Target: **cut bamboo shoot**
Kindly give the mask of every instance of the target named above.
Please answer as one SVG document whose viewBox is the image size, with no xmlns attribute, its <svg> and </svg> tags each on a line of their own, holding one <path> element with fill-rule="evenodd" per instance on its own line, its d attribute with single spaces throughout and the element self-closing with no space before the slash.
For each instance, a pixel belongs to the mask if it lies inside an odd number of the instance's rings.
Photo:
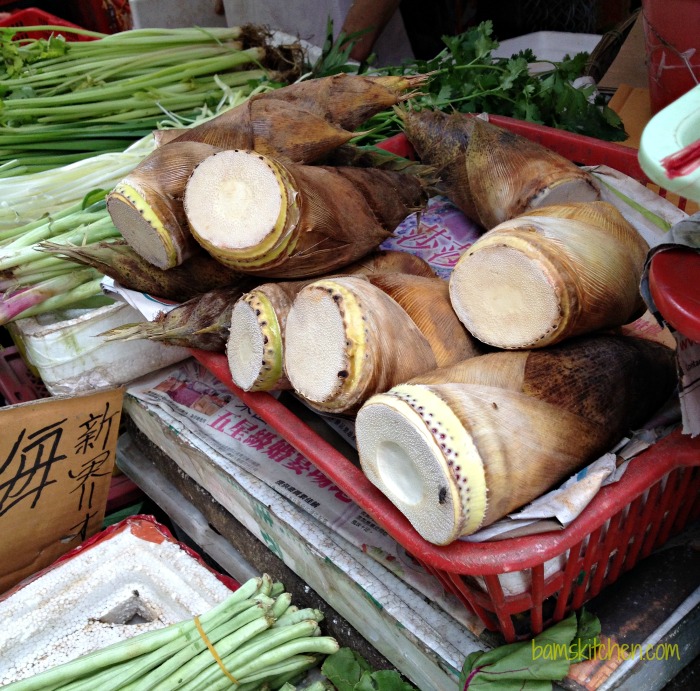
<svg viewBox="0 0 700 691">
<path fill-rule="evenodd" d="M 118 185 L 108 197 L 108 207 L 114 223 L 133 248 L 148 261 L 163 269 L 179 265 L 191 254 L 196 245 L 191 237 L 182 204 L 185 183 L 200 155 L 193 161 L 193 152 L 208 146 L 213 150 L 246 149 L 277 157 L 282 160 L 309 163 L 318 160 L 349 141 L 355 134 L 352 130 L 375 113 L 409 99 L 426 79 L 425 75 L 402 77 L 379 77 L 339 74 L 329 77 L 298 82 L 279 89 L 255 95 L 242 104 L 181 133 L 173 139 L 166 135 L 160 135 L 165 142 L 143 161 L 135 171 Z M 345 262 L 349 262 L 365 253 L 367 249 Z"/>
<path fill-rule="evenodd" d="M 308 282 L 294 282 L 286 285 L 269 283 L 264 284 L 245 294 L 237 301 L 232 311 L 230 332 L 227 344 L 227 358 L 233 382 L 242 389 L 248 391 L 256 391 L 292 388 L 283 370 L 284 334 L 286 320 L 294 295 Z"/>
<path fill-rule="evenodd" d="M 193 236 L 213 256 L 223 264 L 247 273 L 276 278 L 303 278 L 319 276 L 343 268 L 376 248 L 412 210 L 423 205 L 427 200 L 421 180 L 413 175 L 374 169 L 339 168 L 286 164 L 253 151 L 231 150 L 220 152 L 202 161 L 193 172 L 185 191 L 184 206 Z"/>
<path fill-rule="evenodd" d="M 415 148 L 423 163 L 436 167 L 441 181 L 440 191 L 452 201 L 470 218 L 488 230 L 506 220 L 545 205 L 594 201 L 600 198 L 598 186 L 592 175 L 557 153 L 529 139 L 494 125 L 478 117 L 469 117 L 459 113 L 449 114 L 426 111 L 401 110 L 400 114 L 404 122 L 406 136 Z"/>
<path fill-rule="evenodd" d="M 599 336 L 578 338 L 540 351 L 490 353 L 419 377 L 369 399 L 356 415 L 356 435 L 361 465 L 368 478 L 397 506 L 424 539 L 442 546 L 490 524 L 543 494 L 581 467 L 608 450 L 627 432 L 642 425 L 673 391 L 676 381 L 673 351 L 658 344 L 634 338 Z"/>
<path fill-rule="evenodd" d="M 436 362 L 428 340 L 399 304 L 362 277 L 339 277 L 314 281 L 299 292 L 287 317 L 285 341 L 285 369 L 293 388 L 314 407 L 327 412 L 353 413 L 371 394 L 382 391 L 421 372 L 435 368 Z"/>
<path fill-rule="evenodd" d="M 450 278 L 450 294 L 454 310 L 470 333 L 482 342 L 504 349 L 543 347 L 572 336 L 620 326 L 631 321 L 643 312 L 644 305 L 638 288 L 648 248 L 647 243 L 613 206 L 605 202 L 585 203 L 546 207 L 505 222 L 484 234 L 460 257 Z"/>
<path fill-rule="evenodd" d="M 447 284 L 441 279 L 390 273 L 355 277 L 342 277 L 313 282 L 299 292 L 287 317 L 285 351 L 286 372 L 292 387 L 316 408 L 330 412 L 352 413 L 369 397 L 431 368 L 431 362 L 441 365 L 451 364 L 476 355 L 479 351 L 450 306 Z"/>
<path fill-rule="evenodd" d="M 232 312 L 230 333 L 227 348 L 229 366 L 234 383 L 245 391 L 275 390 L 292 388 L 283 368 L 283 354 L 286 319 L 294 298 L 300 290 L 315 279 L 305 281 L 268 283 L 258 286 L 240 298 Z M 411 273 L 417 276 L 435 277 L 434 272 L 424 260 L 413 254 L 397 251 L 377 251 L 342 270 L 345 275 L 370 274 L 397 272 Z"/>
<path fill-rule="evenodd" d="M 217 151 L 216 147 L 196 142 L 184 142 L 172 141 L 158 148 L 117 185 L 107 197 L 107 208 L 114 224 L 132 248 L 148 262 L 161 269 L 167 269 L 179 265 L 200 249 L 191 237 L 182 205 L 182 196 L 186 182 L 197 163 Z"/>
</svg>

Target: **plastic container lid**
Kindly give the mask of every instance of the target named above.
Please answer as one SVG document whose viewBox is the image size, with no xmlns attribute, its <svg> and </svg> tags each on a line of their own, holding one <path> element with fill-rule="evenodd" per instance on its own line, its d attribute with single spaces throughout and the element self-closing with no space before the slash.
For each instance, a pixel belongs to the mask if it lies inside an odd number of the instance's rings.
<svg viewBox="0 0 700 691">
<path fill-rule="evenodd" d="M 655 115 L 643 130 L 639 151 L 639 162 L 646 175 L 654 182 L 660 186 L 683 197 L 700 202 L 700 84 L 682 96 Z"/>
</svg>

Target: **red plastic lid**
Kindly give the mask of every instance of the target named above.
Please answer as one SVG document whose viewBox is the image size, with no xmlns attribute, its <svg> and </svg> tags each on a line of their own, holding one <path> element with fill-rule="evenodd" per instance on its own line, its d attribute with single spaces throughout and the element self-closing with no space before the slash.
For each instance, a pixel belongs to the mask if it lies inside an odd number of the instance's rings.
<svg viewBox="0 0 700 691">
<path fill-rule="evenodd" d="M 652 257 L 649 273 L 649 285 L 654 303 L 666 321 L 675 329 L 694 341 L 700 342 L 700 253 L 690 248 L 680 247 L 659 252 Z"/>
</svg>

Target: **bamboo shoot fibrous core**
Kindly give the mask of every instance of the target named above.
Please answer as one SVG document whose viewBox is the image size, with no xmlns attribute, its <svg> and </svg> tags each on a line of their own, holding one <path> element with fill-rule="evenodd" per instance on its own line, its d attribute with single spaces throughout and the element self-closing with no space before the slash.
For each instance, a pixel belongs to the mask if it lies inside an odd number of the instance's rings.
<svg viewBox="0 0 700 691">
<path fill-rule="evenodd" d="M 288 291 L 277 285 L 267 283 L 254 289 L 240 298 L 232 310 L 230 331 L 227 346 L 227 354 L 229 367 L 234 383 L 245 391 L 256 391 L 291 388 L 283 369 L 284 332 L 287 314 L 293 303 Z M 306 283 L 300 283 L 299 288 Z"/>
<path fill-rule="evenodd" d="M 251 152 L 231 150 L 209 157 L 198 166 L 187 185 L 185 196 L 185 207 L 189 221 L 197 238 L 212 254 L 246 256 L 245 250 L 253 246 L 268 245 L 267 238 L 283 228 L 288 202 L 284 183 L 279 171 L 269 159 Z"/>
<path fill-rule="evenodd" d="M 381 290 L 362 277 L 341 277 L 312 282 L 298 294 L 287 317 L 285 347 L 285 369 L 294 390 L 319 410 L 338 413 L 352 413 L 371 395 L 436 366 L 435 357 L 427 339 L 400 305 Z"/>
<path fill-rule="evenodd" d="M 578 338 L 544 350 L 492 353 L 415 377 L 407 383 L 371 397 L 358 412 L 355 427 L 361 464 L 366 476 L 399 508 L 425 540 L 441 546 L 490 524 L 545 493 L 588 462 L 610 449 L 625 433 L 643 424 L 672 392 L 676 382 L 673 351 L 658 344 L 633 338 L 599 336 Z"/>
</svg>

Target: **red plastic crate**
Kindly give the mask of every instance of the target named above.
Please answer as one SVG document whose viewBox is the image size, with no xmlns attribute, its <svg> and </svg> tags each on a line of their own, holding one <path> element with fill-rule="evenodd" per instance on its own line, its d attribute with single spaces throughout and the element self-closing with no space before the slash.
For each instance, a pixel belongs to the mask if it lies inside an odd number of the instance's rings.
<svg viewBox="0 0 700 691">
<path fill-rule="evenodd" d="M 455 542 L 439 547 L 424 540 L 389 500 L 365 476 L 362 471 L 270 394 L 243 392 L 232 381 L 225 355 L 193 350 L 194 356 L 253 410 L 347 494 L 468 608 L 478 615 L 489 630 L 500 631 L 508 642 L 535 635 L 581 606 L 700 515 L 700 437 L 692 439 L 676 431 L 634 459 L 620 481 L 603 488 L 570 527 L 560 531 L 484 543 Z M 647 184 L 634 149 L 501 116 L 490 116 L 492 122 L 534 140 L 582 165 L 606 164 Z M 530 586 L 518 595 L 505 595 L 500 577 L 519 571 Z M 412 153 L 404 137 L 399 136 L 385 142 L 385 148 L 404 155 Z M 545 565 L 552 560 L 563 560 L 564 566 L 545 576 Z"/>
<path fill-rule="evenodd" d="M 0 27 L 30 27 L 49 26 L 57 29 L 20 32 L 15 34 L 15 40 L 22 39 L 30 39 L 49 38 L 51 34 L 60 34 L 68 41 L 82 41 L 95 40 L 96 37 L 85 36 L 68 31 L 61 31 L 60 27 L 80 29 L 81 27 L 37 8 L 26 8 L 14 12 L 4 19 L 0 20 Z"/>
<path fill-rule="evenodd" d="M 0 395 L 7 405 L 11 405 L 35 400 L 50 396 L 42 382 L 32 375 L 17 349 L 15 346 L 7 348 L 0 348 Z"/>
</svg>

